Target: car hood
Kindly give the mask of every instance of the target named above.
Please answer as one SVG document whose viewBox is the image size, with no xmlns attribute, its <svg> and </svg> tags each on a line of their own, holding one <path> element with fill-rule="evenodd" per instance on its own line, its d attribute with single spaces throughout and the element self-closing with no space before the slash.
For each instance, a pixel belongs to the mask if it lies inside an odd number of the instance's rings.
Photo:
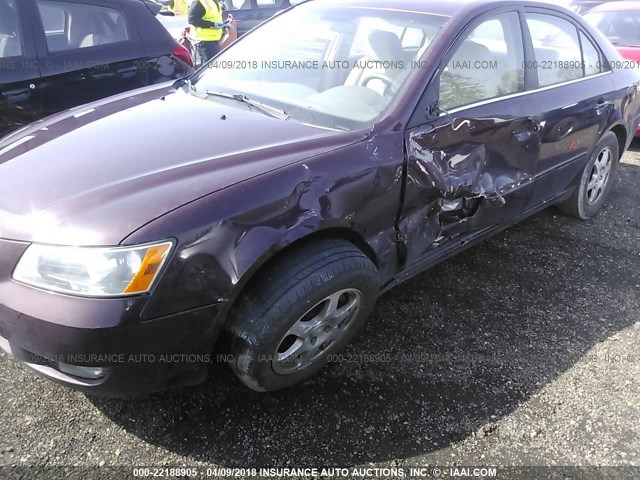
<svg viewBox="0 0 640 480">
<path fill-rule="evenodd" d="M 139 227 L 193 200 L 264 173 L 361 140 L 366 134 L 362 132 L 339 132 L 277 119 L 246 110 L 242 104 L 204 100 L 164 85 L 139 90 L 74 109 L 48 118 L 0 140 L 0 238 L 56 244 L 89 245 L 115 245 Z"/>
</svg>

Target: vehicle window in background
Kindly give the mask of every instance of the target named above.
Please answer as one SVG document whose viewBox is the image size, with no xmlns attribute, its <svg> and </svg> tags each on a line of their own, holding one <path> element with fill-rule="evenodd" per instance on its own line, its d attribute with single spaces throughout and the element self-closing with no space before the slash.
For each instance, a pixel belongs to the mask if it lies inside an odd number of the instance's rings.
<svg viewBox="0 0 640 480">
<path fill-rule="evenodd" d="M 437 33 L 447 21 L 447 17 L 410 12 L 324 5 L 320 2 L 305 2 L 284 15 L 276 17 L 235 44 L 233 48 L 223 51 L 194 82 L 197 95 L 204 95 L 208 91 L 244 94 L 250 98 L 285 110 L 294 120 L 330 128 L 351 129 L 368 127 L 384 115 L 397 98 L 408 78 L 419 70 L 416 62 L 426 50 Z M 401 39 L 410 34 L 405 45 Z"/>
<path fill-rule="evenodd" d="M 251 1 L 249 0 L 225 0 L 225 4 L 228 10 L 229 9 L 238 10 L 247 9 L 251 9 Z"/>
<path fill-rule="evenodd" d="M 127 41 L 129 37 L 124 16 L 117 10 L 100 6 L 48 1 L 49 0 L 36 0 L 44 28 L 49 52 L 53 52 L 85 48 Z"/>
<path fill-rule="evenodd" d="M 440 77 L 440 106 L 445 110 L 488 99 L 524 90 L 524 51 L 518 13 L 510 12 L 484 22 L 474 29 L 456 50 Z"/>
<path fill-rule="evenodd" d="M 258 7 L 271 6 L 275 6 L 276 4 L 276 0 L 257 0 L 257 5 Z"/>
<path fill-rule="evenodd" d="M 21 56 L 23 52 L 22 39 L 18 14 L 15 2 L 17 0 L 0 0 L 0 58 L 7 58 Z"/>
<path fill-rule="evenodd" d="M 561 18 L 544 14 L 526 14 L 526 20 L 533 41 L 535 60 L 533 66 L 538 72 L 539 86 L 547 86 L 583 77 L 582 59 L 577 29 L 573 24 Z"/>
<path fill-rule="evenodd" d="M 612 11 L 610 12 L 605 12 L 589 13 L 585 15 L 585 19 L 605 34 L 612 44 L 620 46 L 629 46 L 640 47 L 640 11 Z"/>
<path fill-rule="evenodd" d="M 66 18 L 64 9 L 55 4 L 45 3 L 40 3 L 39 7 L 45 33 L 48 37 L 54 34 L 64 34 L 66 30 Z"/>
<path fill-rule="evenodd" d="M 597 74 L 602 71 L 602 65 L 598 50 L 590 40 L 580 31 L 580 39 L 582 47 L 585 73 L 586 76 Z"/>
</svg>

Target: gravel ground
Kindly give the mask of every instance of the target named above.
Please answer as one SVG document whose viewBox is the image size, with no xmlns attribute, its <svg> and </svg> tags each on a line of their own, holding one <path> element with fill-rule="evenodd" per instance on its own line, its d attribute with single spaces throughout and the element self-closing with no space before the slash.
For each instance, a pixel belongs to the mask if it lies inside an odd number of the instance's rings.
<svg viewBox="0 0 640 480">
<path fill-rule="evenodd" d="M 345 353 L 345 362 L 335 363 L 298 389 L 261 395 L 243 389 L 225 368 L 215 366 L 212 380 L 201 386 L 129 400 L 92 399 L 34 376 L 5 355 L 0 355 L 0 465 L 222 465 L 226 466 L 389 465 L 640 465 L 640 224 L 640 141 L 624 157 L 617 189 L 602 214 L 590 222 L 577 222 L 550 209 L 425 273 L 383 296 L 363 335 Z"/>
</svg>

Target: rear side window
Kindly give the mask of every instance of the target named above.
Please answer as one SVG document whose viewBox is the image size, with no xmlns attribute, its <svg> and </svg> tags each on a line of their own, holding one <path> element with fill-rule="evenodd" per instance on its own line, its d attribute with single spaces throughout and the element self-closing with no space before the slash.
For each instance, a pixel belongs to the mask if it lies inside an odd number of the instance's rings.
<svg viewBox="0 0 640 480">
<path fill-rule="evenodd" d="M 509 12 L 484 21 L 471 32 L 457 48 L 440 77 L 440 106 L 446 110 L 481 101 L 494 98 L 524 90 L 524 51 L 518 13 Z"/>
<path fill-rule="evenodd" d="M 597 74 L 602 71 L 602 65 L 598 51 L 590 39 L 588 39 L 584 33 L 580 32 L 580 40 L 582 49 L 584 64 L 584 72 L 586 76 Z"/>
<path fill-rule="evenodd" d="M 49 52 L 54 52 L 92 47 L 117 43 L 126 41 L 130 39 L 125 17 L 120 11 L 110 8 L 93 5 L 86 5 L 45 0 L 36 0 L 44 29 Z"/>
<path fill-rule="evenodd" d="M 0 0 L 0 59 L 6 58 L 17 57 L 23 55 L 22 37 L 20 29 L 20 23 L 16 3 L 17 0 Z"/>
<path fill-rule="evenodd" d="M 535 58 L 531 66 L 538 73 L 539 86 L 543 87 L 581 78 L 583 74 L 583 67 L 581 51 L 577 28 L 571 23 L 561 18 L 552 15 L 527 13 L 526 19 L 533 43 Z"/>
</svg>

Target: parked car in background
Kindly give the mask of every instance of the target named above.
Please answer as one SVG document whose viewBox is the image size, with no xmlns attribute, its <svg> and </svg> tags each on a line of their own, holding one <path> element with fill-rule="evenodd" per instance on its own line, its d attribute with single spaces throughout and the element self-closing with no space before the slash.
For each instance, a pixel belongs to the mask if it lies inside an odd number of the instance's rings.
<svg viewBox="0 0 640 480">
<path fill-rule="evenodd" d="M 623 58 L 640 63 L 640 1 L 622 1 L 603 4 L 591 10 L 585 15 L 585 19 L 602 31 L 609 40 L 616 48 Z"/>
<path fill-rule="evenodd" d="M 364 325 L 380 294 L 468 247 L 551 205 L 580 220 L 597 216 L 614 187 L 620 157 L 628 147 L 640 120 L 640 73 L 608 66 L 619 54 L 597 29 L 566 9 L 532 1 L 316 0 L 300 4 L 266 22 L 212 60 L 212 66 L 174 84 L 149 87 L 58 114 L 0 141 L 0 347 L 44 377 L 93 394 L 123 395 L 204 381 L 216 347 L 244 385 L 259 392 L 289 387 L 307 379 L 333 360 Z M 559 45 L 544 40 L 561 35 Z"/>
<path fill-rule="evenodd" d="M 634 69 L 640 72 L 640 1 L 622 1 L 606 3 L 592 9 L 585 15 L 585 19 L 603 32 L 625 61 L 614 61 L 611 67 L 616 68 Z M 640 137 L 640 126 L 635 134 Z"/>
<path fill-rule="evenodd" d="M 574 0 L 569 3 L 568 8 L 578 14 L 583 15 L 595 7 L 609 1 L 615 1 L 613 0 Z"/>
<path fill-rule="evenodd" d="M 115 94 L 148 85 L 180 78 L 192 72 L 191 59 L 187 51 L 176 43 L 155 18 L 161 6 L 141 0 L 0 0 L 0 137 L 14 129 L 53 113 Z"/>
<path fill-rule="evenodd" d="M 306 0 L 223 0 L 225 7 L 227 13 L 231 13 L 237 22 L 238 36 L 241 36 L 282 10 L 301 3 Z"/>
</svg>

